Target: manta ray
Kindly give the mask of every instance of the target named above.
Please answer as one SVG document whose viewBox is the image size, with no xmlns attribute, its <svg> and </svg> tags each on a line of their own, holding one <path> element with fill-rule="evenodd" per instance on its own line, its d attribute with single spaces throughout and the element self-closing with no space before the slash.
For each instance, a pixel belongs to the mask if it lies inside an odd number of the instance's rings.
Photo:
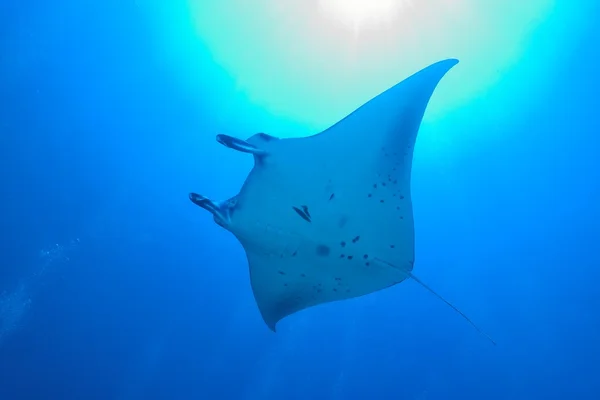
<svg viewBox="0 0 600 400">
<path fill-rule="evenodd" d="M 412 271 L 415 259 L 413 210 L 411 196 L 411 168 L 416 137 L 429 100 L 440 80 L 459 61 L 447 59 L 428 66 L 375 97 L 326 130 L 309 137 L 280 139 L 264 133 L 258 133 L 245 140 L 222 134 L 216 135 L 217 142 L 227 147 L 253 156 L 254 165 L 237 195 L 225 201 L 214 201 L 196 193 L 189 193 L 189 200 L 212 213 L 216 223 L 233 234 L 241 244 L 247 257 L 253 294 L 264 321 L 273 332 L 281 319 L 304 309 L 324 303 L 363 296 L 395 285 L 411 278 L 451 307 L 483 334 L 468 317 L 415 276 Z"/>
</svg>

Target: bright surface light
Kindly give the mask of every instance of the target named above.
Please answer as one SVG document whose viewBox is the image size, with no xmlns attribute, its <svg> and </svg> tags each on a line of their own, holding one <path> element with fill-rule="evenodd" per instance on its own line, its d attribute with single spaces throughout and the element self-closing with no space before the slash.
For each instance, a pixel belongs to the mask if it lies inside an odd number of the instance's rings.
<svg viewBox="0 0 600 400">
<path fill-rule="evenodd" d="M 366 25 L 376 25 L 382 23 L 390 23 L 397 17 L 403 7 L 407 5 L 410 0 L 320 0 L 319 5 L 324 12 L 333 18 L 343 23 L 351 26 L 357 30 Z"/>
<path fill-rule="evenodd" d="M 555 0 L 505 0 L 501 1 L 457 0 L 188 0 L 188 8 L 181 24 L 168 25 L 183 32 L 166 46 L 179 57 L 172 62 L 181 71 L 179 76 L 192 91 L 205 93 L 212 83 L 206 81 L 205 67 L 192 58 L 194 49 L 203 48 L 212 65 L 218 67 L 230 80 L 229 88 L 219 87 L 217 93 L 222 93 L 223 99 L 210 98 L 214 113 L 227 129 L 244 131 L 265 130 L 280 136 L 291 136 L 316 132 L 329 126 L 369 99 L 427 65 L 446 58 L 456 58 L 461 61 L 440 83 L 427 110 L 424 120 L 440 120 L 454 110 L 480 102 L 491 92 L 509 99 L 494 106 L 486 105 L 487 114 L 473 111 L 473 118 L 489 118 L 493 109 L 509 113 L 508 106 L 518 110 L 519 102 L 527 102 L 536 85 L 548 84 L 552 72 L 565 56 L 582 23 L 584 15 L 577 2 L 559 2 Z"/>
</svg>

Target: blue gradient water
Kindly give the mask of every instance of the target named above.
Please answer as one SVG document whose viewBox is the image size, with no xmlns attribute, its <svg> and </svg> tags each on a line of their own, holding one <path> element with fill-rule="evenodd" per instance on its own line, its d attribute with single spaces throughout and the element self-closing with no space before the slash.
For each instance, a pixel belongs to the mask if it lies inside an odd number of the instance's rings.
<svg viewBox="0 0 600 400">
<path fill-rule="evenodd" d="M 0 326 L 0 399 L 578 399 L 600 398 L 600 296 L 597 289 L 600 233 L 599 91 L 600 31 L 594 25 L 600 10 L 594 1 L 508 0 L 494 5 L 472 0 L 411 0 L 382 17 L 361 18 L 367 11 L 339 9 L 339 1 L 193 0 L 18 2 L 0 1 Z M 217 199 L 235 195 L 251 166 L 251 160 L 216 143 L 217 133 L 246 137 L 262 131 L 285 138 L 318 133 L 370 98 L 428 64 L 452 56 L 462 61 L 442 81 L 431 101 L 416 144 L 413 174 L 416 239 L 416 274 L 470 316 L 499 343 L 493 347 L 445 305 L 411 281 L 368 296 L 309 309 L 282 320 L 275 335 L 264 324 L 252 298 L 245 255 L 239 243 L 186 197 L 193 190 Z"/>
</svg>

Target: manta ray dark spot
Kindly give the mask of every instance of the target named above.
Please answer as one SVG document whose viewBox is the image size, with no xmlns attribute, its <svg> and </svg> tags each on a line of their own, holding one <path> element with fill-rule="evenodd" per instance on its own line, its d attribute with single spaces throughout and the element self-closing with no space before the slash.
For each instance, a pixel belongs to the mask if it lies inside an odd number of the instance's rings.
<svg viewBox="0 0 600 400">
<path fill-rule="evenodd" d="M 304 211 L 294 206 L 292 208 L 297 212 L 299 216 L 305 220 L 310 223 L 311 221 L 310 215 L 308 214 Z M 302 206 L 305 207 L 307 206 Z"/>
<path fill-rule="evenodd" d="M 343 240 L 340 244 L 341 247 L 345 247 L 346 246 L 346 242 L 344 241 Z"/>
<path fill-rule="evenodd" d="M 330 247 L 322 244 L 316 247 L 316 252 L 318 256 L 324 257 L 329 256 L 330 252 Z"/>
<path fill-rule="evenodd" d="M 304 212 L 309 218 L 309 219 L 311 218 L 310 214 L 308 210 L 308 207 L 306 205 L 302 205 L 301 207 Z"/>
</svg>

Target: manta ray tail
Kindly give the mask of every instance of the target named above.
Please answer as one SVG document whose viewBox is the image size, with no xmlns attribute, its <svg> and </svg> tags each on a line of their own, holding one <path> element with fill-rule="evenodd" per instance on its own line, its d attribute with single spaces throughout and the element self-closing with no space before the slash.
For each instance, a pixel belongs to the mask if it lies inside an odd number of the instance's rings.
<svg viewBox="0 0 600 400">
<path fill-rule="evenodd" d="M 432 294 L 445 303 L 460 315 L 475 328 L 478 332 L 484 336 L 489 340 L 495 345 L 497 344 L 492 338 L 481 329 L 467 316 L 455 306 L 418 278 L 414 274 L 410 273 L 410 277 Z"/>
</svg>

